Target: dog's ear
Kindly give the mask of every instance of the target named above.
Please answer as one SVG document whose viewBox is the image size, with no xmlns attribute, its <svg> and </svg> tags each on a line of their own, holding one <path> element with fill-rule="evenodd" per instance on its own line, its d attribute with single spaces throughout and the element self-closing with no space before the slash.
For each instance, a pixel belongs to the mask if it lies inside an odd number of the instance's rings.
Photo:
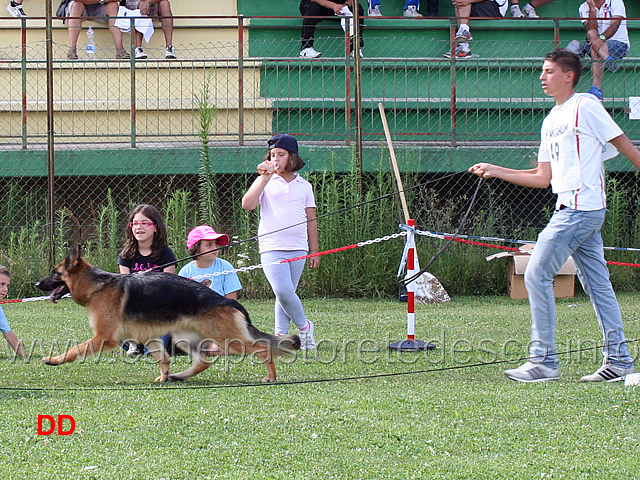
<svg viewBox="0 0 640 480">
<path fill-rule="evenodd" d="M 77 264 L 81 257 L 81 249 L 80 244 L 75 243 L 70 249 L 65 260 L 65 268 L 70 269 Z"/>
</svg>

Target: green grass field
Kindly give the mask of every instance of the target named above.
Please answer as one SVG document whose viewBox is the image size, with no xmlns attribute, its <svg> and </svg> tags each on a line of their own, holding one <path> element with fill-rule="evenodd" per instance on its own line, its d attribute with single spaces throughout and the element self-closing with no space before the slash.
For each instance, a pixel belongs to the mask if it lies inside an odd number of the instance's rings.
<svg viewBox="0 0 640 480">
<path fill-rule="evenodd" d="M 581 350 L 562 356 L 562 380 L 546 384 L 521 384 L 509 380 L 501 373 L 526 353 L 530 322 L 527 302 L 500 297 L 458 297 L 448 304 L 416 306 L 417 338 L 435 343 L 438 349 L 427 353 L 388 354 L 386 344 L 406 338 L 406 304 L 400 302 L 327 299 L 304 301 L 308 315 L 316 324 L 316 339 L 321 341 L 318 352 L 294 357 L 277 364 L 280 384 L 260 385 L 264 367 L 238 357 L 218 357 L 208 370 L 183 384 L 153 384 L 159 368 L 146 356 L 131 360 L 118 350 L 78 363 L 52 367 L 42 364 L 39 357 L 53 349 L 55 353 L 90 336 L 85 309 L 66 299 L 55 305 L 45 302 L 3 305 L 12 327 L 34 358 L 14 360 L 5 341 L 0 348 L 0 479 L 138 478 L 171 479 L 217 478 L 318 479 L 444 478 L 449 479 L 640 478 L 637 465 L 640 448 L 640 388 L 614 384 L 580 384 L 577 379 L 599 367 L 601 335 L 588 299 L 582 296 L 558 301 L 558 351 Z M 72 415 L 77 425 L 71 435 L 38 436 L 38 415 Z M 619 295 L 628 340 L 640 338 L 640 299 L 635 295 Z M 245 301 L 257 327 L 272 332 L 272 302 Z M 186 368 L 187 359 L 179 356 L 173 370 Z M 638 358 L 639 343 L 630 341 L 631 352 Z"/>
</svg>

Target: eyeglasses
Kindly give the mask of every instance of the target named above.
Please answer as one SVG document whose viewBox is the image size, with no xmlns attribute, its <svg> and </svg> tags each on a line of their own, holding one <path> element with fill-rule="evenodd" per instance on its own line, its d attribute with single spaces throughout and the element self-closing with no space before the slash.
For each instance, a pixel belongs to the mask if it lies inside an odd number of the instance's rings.
<svg viewBox="0 0 640 480">
<path fill-rule="evenodd" d="M 147 228 L 147 227 L 155 225 L 155 223 L 154 222 L 143 220 L 145 221 L 137 222 L 138 221 L 131 222 L 127 225 L 130 227 L 140 227 Z"/>
</svg>

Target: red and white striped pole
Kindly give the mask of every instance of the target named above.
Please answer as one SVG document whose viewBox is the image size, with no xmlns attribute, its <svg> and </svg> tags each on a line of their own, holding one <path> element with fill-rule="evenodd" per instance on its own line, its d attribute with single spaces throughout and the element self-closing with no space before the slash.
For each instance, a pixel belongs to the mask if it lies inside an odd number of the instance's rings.
<svg viewBox="0 0 640 480">
<path fill-rule="evenodd" d="M 405 340 L 393 343 L 388 346 L 388 350 L 409 351 L 418 351 L 431 350 L 435 349 L 435 345 L 415 339 L 415 291 L 416 279 L 406 285 L 407 293 L 407 340 Z M 408 231 L 406 248 L 407 250 L 407 279 L 416 274 L 415 263 L 415 236 L 414 231 L 415 227 L 415 223 L 414 219 L 408 219 L 407 225 L 410 227 Z"/>
</svg>

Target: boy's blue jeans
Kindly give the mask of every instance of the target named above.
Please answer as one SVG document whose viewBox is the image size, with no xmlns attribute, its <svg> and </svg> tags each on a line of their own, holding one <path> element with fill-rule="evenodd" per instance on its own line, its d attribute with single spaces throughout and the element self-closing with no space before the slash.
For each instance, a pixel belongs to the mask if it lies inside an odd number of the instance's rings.
<svg viewBox="0 0 640 480">
<path fill-rule="evenodd" d="M 619 306 L 609 278 L 609 272 L 604 256 L 603 243 L 600 230 L 604 221 L 606 209 L 591 211 L 580 211 L 567 208 L 555 211 L 549 223 L 538 236 L 538 240 L 526 269 L 524 277 L 532 314 L 532 342 L 530 348 L 530 356 L 535 358 L 531 361 L 553 368 L 558 368 L 558 360 L 555 347 L 556 315 L 553 282 L 555 275 L 571 255 L 576 265 L 578 277 L 593 306 L 604 338 L 603 363 L 628 368 L 633 362 L 626 345 Z"/>
</svg>

